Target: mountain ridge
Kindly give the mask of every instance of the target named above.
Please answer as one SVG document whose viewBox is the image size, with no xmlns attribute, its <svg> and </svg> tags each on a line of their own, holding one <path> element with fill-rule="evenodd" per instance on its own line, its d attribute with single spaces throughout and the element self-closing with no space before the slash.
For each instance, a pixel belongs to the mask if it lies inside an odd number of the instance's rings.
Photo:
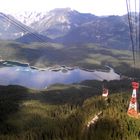
<svg viewBox="0 0 140 140">
<path fill-rule="evenodd" d="M 21 39 L 19 38 L 28 33 L 31 34 L 37 33 L 37 34 L 51 38 L 54 42 L 59 43 L 67 44 L 84 43 L 94 43 L 99 45 L 100 46 L 109 48 L 126 49 L 130 48 L 129 26 L 128 25 L 127 17 L 126 15 L 122 16 L 96 16 L 92 14 L 88 13 L 81 13 L 75 10 L 71 10 L 70 8 L 58 8 L 45 13 L 32 13 L 28 13 L 28 17 L 22 19 L 23 21 L 29 25 L 30 26 L 27 26 L 11 16 L 13 21 L 11 22 L 13 22 L 10 26 L 12 29 L 13 24 L 17 23 L 18 21 L 18 25 L 16 24 L 17 28 L 19 29 L 19 25 L 21 30 L 16 33 L 25 32 L 16 37 L 14 34 L 16 32 L 12 32 L 10 37 L 5 35 L 5 40 L 6 39 L 16 39 L 20 40 Z M 3 26 L 2 25 L 2 29 L 8 28 L 8 20 L 7 23 L 2 24 L 1 18 L 0 17 L 0 22 Z M 3 32 L 0 29 L 0 34 L 3 35 Z M 7 33 L 9 36 L 8 32 L 8 31 L 4 33 Z M 34 14 L 37 16 L 35 18 Z M 35 39 L 33 39 L 34 43 Z M 31 44 L 32 40 L 30 40 Z M 22 42 L 26 42 L 26 39 L 25 41 Z M 28 23 L 26 22 L 29 21 Z M 13 35 L 14 37 L 11 36 Z"/>
</svg>

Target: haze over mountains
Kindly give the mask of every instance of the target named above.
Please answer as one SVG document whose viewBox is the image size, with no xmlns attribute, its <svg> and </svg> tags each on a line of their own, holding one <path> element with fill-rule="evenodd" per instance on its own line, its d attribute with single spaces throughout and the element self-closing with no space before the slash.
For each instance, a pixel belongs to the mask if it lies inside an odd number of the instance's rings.
<svg viewBox="0 0 140 140">
<path fill-rule="evenodd" d="M 63 9 L 58 8 L 60 9 L 55 9 L 49 12 L 43 13 L 38 13 L 34 12 L 30 13 L 26 13 L 23 15 L 15 15 L 15 17 L 1 13 L 0 14 L 0 39 L 11 40 L 15 39 L 20 42 L 24 43 L 39 42 L 43 41 L 46 42 L 51 41 L 59 43 L 69 44 L 78 43 L 93 43 L 98 44 L 104 47 L 123 49 L 128 49 L 130 43 L 129 30 L 128 26 L 127 17 L 126 15 L 122 16 L 112 16 L 100 17 L 93 15 L 89 13 L 79 13 L 78 11 L 72 10 L 69 8 L 61 8 Z"/>
</svg>

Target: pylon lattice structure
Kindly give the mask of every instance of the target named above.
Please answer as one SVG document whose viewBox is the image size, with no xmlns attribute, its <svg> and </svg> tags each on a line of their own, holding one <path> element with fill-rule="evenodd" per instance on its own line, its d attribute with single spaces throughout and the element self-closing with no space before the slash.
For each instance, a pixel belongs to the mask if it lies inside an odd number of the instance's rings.
<svg viewBox="0 0 140 140">
<path fill-rule="evenodd" d="M 132 96 L 130 100 L 129 107 L 127 113 L 128 115 L 132 117 L 136 117 L 137 119 L 138 115 L 138 109 L 137 96 L 137 91 L 139 87 L 139 83 L 137 82 L 132 82 L 133 92 L 132 91 Z"/>
<path fill-rule="evenodd" d="M 107 88 L 103 88 L 103 92 L 102 95 L 103 97 L 107 97 L 108 95 L 108 89 Z"/>
</svg>

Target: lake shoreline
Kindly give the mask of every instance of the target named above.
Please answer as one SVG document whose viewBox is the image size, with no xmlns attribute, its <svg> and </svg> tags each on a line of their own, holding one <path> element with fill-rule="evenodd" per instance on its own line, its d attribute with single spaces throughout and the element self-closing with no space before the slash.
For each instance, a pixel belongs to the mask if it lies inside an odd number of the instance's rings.
<svg viewBox="0 0 140 140">
<path fill-rule="evenodd" d="M 53 65 L 48 67 L 40 68 L 39 67 L 30 65 L 30 63 L 21 62 L 16 60 L 15 61 L 13 60 L 5 60 L 1 59 L 0 62 L 0 63 L 7 64 L 5 63 L 10 63 L 14 65 L 16 64 L 20 66 L 31 67 L 29 68 L 41 71 L 44 71 L 49 70 L 54 71 L 67 70 L 71 70 L 79 68 L 79 69 L 90 72 L 99 71 L 104 72 L 108 72 L 113 68 L 111 68 L 107 66 L 103 66 L 106 67 L 103 69 L 89 69 L 78 66 L 74 66 L 72 67 L 64 65 Z M 106 68 L 107 68 L 108 69 L 104 69 Z"/>
<path fill-rule="evenodd" d="M 114 80 L 120 80 L 120 75 L 119 75 L 116 73 L 115 73 L 113 68 L 108 67 L 107 66 L 108 70 L 91 70 L 78 67 L 68 67 L 64 65 L 60 66 L 59 65 L 55 65 L 51 67 L 48 67 L 44 69 L 36 67 L 30 66 L 30 64 L 26 63 L 17 62 L 13 61 L 1 61 L 0 64 L 0 75 L 1 79 L 0 80 L 0 84 L 9 85 L 19 85 L 30 88 L 43 89 L 49 86 L 56 84 L 66 84 L 79 83 L 86 80 L 96 80 L 101 81 L 105 80 L 109 81 Z"/>
</svg>

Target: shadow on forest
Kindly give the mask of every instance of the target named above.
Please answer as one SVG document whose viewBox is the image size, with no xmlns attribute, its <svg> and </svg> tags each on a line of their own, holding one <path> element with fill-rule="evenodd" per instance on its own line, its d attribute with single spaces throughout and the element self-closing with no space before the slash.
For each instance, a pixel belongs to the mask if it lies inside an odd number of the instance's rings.
<svg viewBox="0 0 140 140">
<path fill-rule="evenodd" d="M 24 101 L 28 101 L 35 100 L 39 101 L 43 103 L 55 105 L 60 105 L 67 104 L 74 105 L 78 105 L 82 104 L 84 100 L 99 93 L 99 91 L 98 89 L 95 93 L 94 90 L 96 90 L 92 88 L 87 86 L 78 88 L 73 86 L 68 88 L 64 90 L 50 90 L 42 91 L 30 90 L 26 88 L 19 86 L 0 86 L 0 132 L 1 134 L 10 133 L 14 131 L 17 131 L 15 127 L 14 129 L 14 126 L 8 124 L 7 120 L 9 117 L 11 115 L 16 113 L 20 110 L 21 104 Z"/>
<path fill-rule="evenodd" d="M 59 91 L 52 91 L 49 93 L 45 93 L 48 91 L 39 92 L 27 89 L 23 87 L 17 86 L 0 86 L 0 139 L 5 139 L 3 138 L 9 135 L 11 140 L 13 138 L 14 140 L 18 139 L 28 139 L 29 137 L 39 139 L 48 139 L 48 138 L 52 139 L 56 136 L 61 137 L 62 133 L 64 134 L 62 135 L 66 135 L 69 133 L 65 131 L 68 130 L 66 129 L 71 130 L 71 133 L 75 135 L 78 126 L 73 125 L 74 129 L 71 129 L 72 126 L 67 125 L 66 121 L 70 121 L 71 124 L 75 120 L 77 123 L 78 115 L 72 115 L 66 119 L 62 118 L 57 118 L 56 114 L 56 119 L 48 117 L 45 117 L 40 114 L 35 114 L 35 113 L 31 111 L 31 113 L 24 114 L 27 116 L 20 116 L 20 117 L 13 120 L 13 114 L 15 114 L 18 112 L 20 112 L 21 106 L 22 101 L 38 100 L 42 102 L 53 104 L 60 104 L 66 103 L 69 99 L 71 92 L 65 94 L 69 95 L 69 97 L 64 97 L 64 101 L 60 98 L 63 98 L 64 94 L 64 92 L 61 96 L 57 96 L 57 95 Z M 11 115 L 12 122 L 8 122 Z M 70 100 L 70 101 L 74 99 L 75 97 L 71 99 Z M 19 120 L 18 119 L 24 119 L 22 120 L 17 121 Z M 19 136 L 21 132 L 22 136 Z M 79 97 L 80 92 L 77 96 Z M 54 113 L 55 115 L 55 112 L 51 112 Z"/>
<path fill-rule="evenodd" d="M 27 97 L 27 90 L 28 89 L 17 86 L 0 86 L 0 133 L 4 133 L 9 132 L 9 134 L 12 129 L 14 130 L 14 128 L 10 128 L 13 126 L 9 126 L 7 123 L 7 119 L 11 114 L 15 113 L 19 110 L 20 106 L 20 102 L 24 99 L 24 101 Z"/>
</svg>

